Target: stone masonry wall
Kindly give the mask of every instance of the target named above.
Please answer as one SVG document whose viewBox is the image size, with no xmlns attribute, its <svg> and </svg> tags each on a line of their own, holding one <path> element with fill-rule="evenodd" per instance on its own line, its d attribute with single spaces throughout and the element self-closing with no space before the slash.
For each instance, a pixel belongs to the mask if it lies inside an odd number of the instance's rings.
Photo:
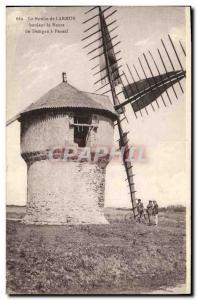
<svg viewBox="0 0 197 300">
<path fill-rule="evenodd" d="M 59 160 L 47 156 L 49 149 L 60 149 L 66 146 L 73 146 L 74 142 L 74 128 L 70 123 L 73 119 L 73 112 L 57 112 L 47 112 L 43 115 L 35 114 L 21 120 L 21 154 L 28 166 L 27 187 L 27 213 L 24 222 L 42 224 L 72 224 L 87 223 L 104 224 L 108 223 L 104 216 L 102 209 L 104 205 L 105 169 L 108 162 L 100 163 L 94 163 Z M 113 144 L 113 121 L 104 116 L 93 114 L 93 123 L 98 125 L 90 130 L 89 140 L 87 146 L 98 146 L 110 148 Z"/>
<path fill-rule="evenodd" d="M 74 129 L 69 127 L 69 115 L 64 114 L 51 115 L 49 114 L 42 119 L 39 117 L 37 117 L 23 121 L 21 125 L 21 153 L 45 150 L 47 149 L 51 149 L 59 147 L 60 148 L 66 145 L 73 143 Z"/>
<path fill-rule="evenodd" d="M 69 125 L 69 121 L 73 121 L 73 117 L 74 113 L 69 113 L 56 114 L 51 115 L 50 113 L 46 113 L 45 117 L 40 116 L 26 119 L 21 123 L 21 154 L 25 153 L 37 151 L 43 151 L 47 149 L 61 148 L 65 146 L 74 145 L 74 127 Z M 87 146 L 105 146 L 109 147 L 113 145 L 113 121 L 104 116 L 94 114 L 92 119 L 97 118 L 97 122 L 94 124 L 98 124 L 98 128 L 95 130 L 91 130 L 89 140 Z"/>
<path fill-rule="evenodd" d="M 27 212 L 24 222 L 30 223 L 47 224 L 76 224 L 85 223 L 106 224 L 108 223 L 104 216 L 102 209 L 104 205 L 105 172 L 105 170 L 94 164 L 72 162 L 54 161 L 45 160 L 36 162 L 29 167 L 28 174 L 28 189 Z"/>
</svg>

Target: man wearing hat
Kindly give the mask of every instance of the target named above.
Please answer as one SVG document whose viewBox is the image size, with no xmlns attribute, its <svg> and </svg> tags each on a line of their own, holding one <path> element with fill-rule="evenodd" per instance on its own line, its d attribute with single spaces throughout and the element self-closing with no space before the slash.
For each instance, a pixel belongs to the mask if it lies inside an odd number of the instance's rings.
<svg viewBox="0 0 197 300">
<path fill-rule="evenodd" d="M 153 201 L 149 200 L 149 202 L 147 206 L 147 211 L 149 223 L 150 226 L 152 222 L 151 223 L 153 212 Z"/>
<path fill-rule="evenodd" d="M 141 222 L 142 215 L 144 218 L 145 219 L 146 219 L 144 211 L 144 207 L 142 202 L 141 199 L 138 199 L 137 205 L 138 219 L 137 218 L 138 222 Z"/>
<path fill-rule="evenodd" d="M 153 211 L 154 221 L 154 225 L 156 225 L 157 227 L 158 223 L 158 211 L 159 207 L 158 206 L 157 201 L 153 201 Z"/>
</svg>

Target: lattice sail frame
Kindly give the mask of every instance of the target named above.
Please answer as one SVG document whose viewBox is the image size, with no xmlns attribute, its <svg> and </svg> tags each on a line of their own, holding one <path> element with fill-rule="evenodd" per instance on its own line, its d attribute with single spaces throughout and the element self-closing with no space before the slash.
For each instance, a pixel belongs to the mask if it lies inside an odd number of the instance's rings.
<svg viewBox="0 0 197 300">
<path fill-rule="evenodd" d="M 97 51 L 99 53 L 90 58 L 91 61 L 99 58 L 99 64 L 97 64 L 91 69 L 101 68 L 97 72 L 92 75 L 101 77 L 97 80 L 96 80 L 94 84 L 102 84 L 95 92 L 101 91 L 103 95 L 110 92 L 112 96 L 114 107 L 121 104 L 120 103 L 116 90 L 116 86 L 120 84 L 123 86 L 122 78 L 123 74 L 119 74 L 120 67 L 118 64 L 122 58 L 117 58 L 121 51 L 116 51 L 115 49 L 120 43 L 118 40 L 113 46 L 112 42 L 119 36 L 117 35 L 110 36 L 115 30 L 117 26 L 111 28 L 112 25 L 116 23 L 116 20 L 112 20 L 107 23 L 107 20 L 116 13 L 116 9 L 107 15 L 106 16 L 106 12 L 112 8 L 110 7 L 103 9 L 100 7 L 95 7 L 84 13 L 87 14 L 96 10 L 98 12 L 82 23 L 85 24 L 97 18 L 96 22 L 88 28 L 84 30 L 84 34 L 96 27 L 99 28 L 81 40 L 84 41 L 89 39 L 96 35 L 98 37 L 84 46 L 84 48 L 92 47 L 97 42 L 97 47 L 87 53 L 91 55 Z M 124 131 L 121 123 L 125 120 L 128 122 L 128 120 L 125 114 L 125 110 L 122 108 L 116 108 L 116 111 L 120 114 L 114 126 L 117 126 L 119 134 L 119 146 L 121 150 L 124 146 L 123 162 L 126 172 L 129 189 L 130 197 L 133 209 L 134 217 L 138 216 L 137 215 L 136 206 L 136 201 L 134 183 L 133 179 L 134 175 L 132 171 L 132 167 L 131 162 L 127 159 L 130 147 L 129 148 L 128 132 Z M 104 58 L 104 63 L 101 67 L 100 60 Z M 102 80 L 106 79 L 106 83 L 103 84 Z"/>
<path fill-rule="evenodd" d="M 123 130 L 123 121 L 128 121 L 125 111 L 126 105 L 130 104 L 137 119 L 137 111 L 142 116 L 143 108 L 148 115 L 148 106 L 151 106 L 152 110 L 156 111 L 153 105 L 154 101 L 160 109 L 158 99 L 160 96 L 165 107 L 166 105 L 163 95 L 165 93 L 170 104 L 172 104 L 172 100 L 168 92 L 168 88 L 172 88 L 175 97 L 178 98 L 174 85 L 178 83 L 182 93 L 184 92 L 180 81 L 186 77 L 186 72 L 184 69 L 179 55 L 170 36 L 168 38 L 181 70 L 176 70 L 174 66 L 173 59 L 170 57 L 169 52 L 163 40 L 161 39 L 162 46 L 172 69 L 168 70 L 164 59 L 159 49 L 157 49 L 158 57 L 166 73 L 160 71 L 156 60 L 150 51 L 148 51 L 149 59 L 145 53 L 143 53 L 143 59 L 138 57 L 139 66 L 145 78 L 141 78 L 135 65 L 132 66 L 139 80 L 135 80 L 131 69 L 127 64 L 127 70 L 132 80 L 131 84 L 128 77 L 122 69 L 122 65 L 119 64 L 122 58 L 120 56 L 121 51 L 117 49 L 121 42 L 115 40 L 119 37 L 115 33 L 117 20 L 111 20 L 117 11 L 111 6 L 103 8 L 96 6 L 85 12 L 85 15 L 90 16 L 82 24 L 91 24 L 84 31 L 85 34 L 88 33 L 81 41 L 89 41 L 83 48 L 88 50 L 88 54 L 90 57 L 90 61 L 99 60 L 97 64 L 92 67 L 93 75 L 99 77 L 93 84 L 100 85 L 95 92 L 100 92 L 103 94 L 111 93 L 115 110 L 120 114 L 114 126 L 117 126 L 119 134 L 119 147 L 124 149 L 123 162 L 126 172 L 130 196 L 134 215 L 134 219 L 137 215 L 136 202 L 136 192 L 133 178 L 134 176 L 131 161 L 127 160 L 130 148 L 127 134 L 130 133 Z M 154 75 L 150 62 L 150 58 L 158 74 Z M 180 40 L 180 48 L 185 57 L 186 53 Z M 125 100 L 120 101 L 119 95 L 124 95 Z M 121 90 L 117 91 L 116 86 L 121 86 Z M 150 75 L 147 74 L 147 69 Z"/>
</svg>

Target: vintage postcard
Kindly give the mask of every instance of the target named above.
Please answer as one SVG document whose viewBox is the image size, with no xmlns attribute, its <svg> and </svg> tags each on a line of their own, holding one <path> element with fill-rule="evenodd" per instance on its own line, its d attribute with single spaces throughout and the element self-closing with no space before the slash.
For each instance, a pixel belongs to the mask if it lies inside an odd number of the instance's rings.
<svg viewBox="0 0 197 300">
<path fill-rule="evenodd" d="M 191 294 L 191 8 L 184 6 L 58 6 L 13 6 L 7 7 L 6 40 L 6 84 L 7 98 L 6 115 L 7 169 L 6 236 L 7 243 L 6 260 L 6 280 L 7 294 L 47 295 L 72 294 L 80 295 L 151 294 Z"/>
</svg>

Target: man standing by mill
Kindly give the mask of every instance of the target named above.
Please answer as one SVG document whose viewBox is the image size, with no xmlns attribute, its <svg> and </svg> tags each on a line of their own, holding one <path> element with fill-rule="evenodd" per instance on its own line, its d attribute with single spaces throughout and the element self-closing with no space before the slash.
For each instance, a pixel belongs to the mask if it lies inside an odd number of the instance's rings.
<svg viewBox="0 0 197 300">
<path fill-rule="evenodd" d="M 149 225 L 148 223 L 149 227 L 152 223 L 151 220 L 152 222 L 153 208 L 153 201 L 149 200 L 149 202 L 146 209 L 148 217 Z"/>
<path fill-rule="evenodd" d="M 154 225 L 156 225 L 157 227 L 158 223 L 158 216 L 159 208 L 157 202 L 158 201 L 153 201 L 153 211 L 154 221 Z"/>
<path fill-rule="evenodd" d="M 157 202 L 158 201 L 153 200 L 155 201 L 149 200 L 149 202 L 147 206 L 147 212 L 149 223 L 149 225 L 156 225 L 157 227 L 158 223 L 158 212 L 159 208 Z"/>
</svg>

